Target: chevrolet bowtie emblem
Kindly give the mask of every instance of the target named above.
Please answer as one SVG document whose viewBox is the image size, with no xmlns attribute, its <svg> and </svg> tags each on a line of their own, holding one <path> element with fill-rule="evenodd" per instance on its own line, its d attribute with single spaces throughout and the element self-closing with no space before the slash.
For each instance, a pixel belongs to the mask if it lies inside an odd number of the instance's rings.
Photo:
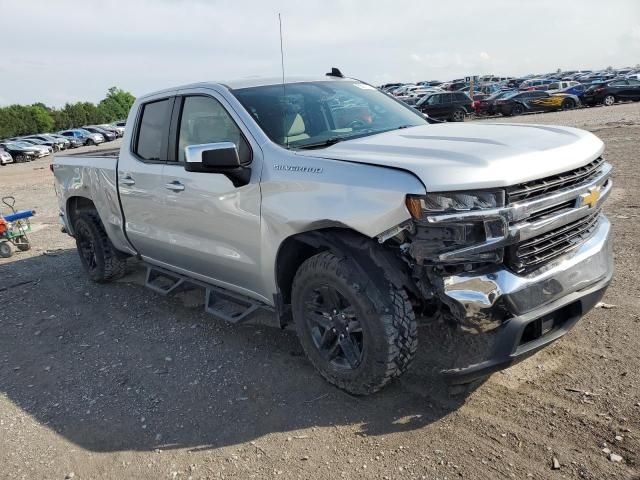
<svg viewBox="0 0 640 480">
<path fill-rule="evenodd" d="M 591 209 L 596 206 L 601 195 L 599 187 L 592 187 L 589 189 L 589 193 L 582 194 L 580 197 L 580 206 L 588 205 Z"/>
</svg>

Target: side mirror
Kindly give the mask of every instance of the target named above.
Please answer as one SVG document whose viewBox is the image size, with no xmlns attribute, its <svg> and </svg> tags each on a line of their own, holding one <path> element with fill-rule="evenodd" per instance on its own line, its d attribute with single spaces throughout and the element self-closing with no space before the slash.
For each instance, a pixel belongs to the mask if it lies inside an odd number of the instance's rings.
<svg viewBox="0 0 640 480">
<path fill-rule="evenodd" d="M 233 169 L 240 168 L 241 166 L 237 149 L 234 143 L 228 142 L 191 145 L 185 147 L 185 162 L 184 167 L 186 171 L 219 173 Z"/>
<path fill-rule="evenodd" d="M 245 167 L 241 164 L 237 148 L 235 144 L 231 142 L 220 142 L 216 143 L 190 145 L 185 148 L 185 160 L 184 167 L 186 171 L 206 173 L 218 173 L 223 174 L 229 178 L 236 187 L 246 185 L 249 181 L 251 172 L 250 168 Z"/>
</svg>

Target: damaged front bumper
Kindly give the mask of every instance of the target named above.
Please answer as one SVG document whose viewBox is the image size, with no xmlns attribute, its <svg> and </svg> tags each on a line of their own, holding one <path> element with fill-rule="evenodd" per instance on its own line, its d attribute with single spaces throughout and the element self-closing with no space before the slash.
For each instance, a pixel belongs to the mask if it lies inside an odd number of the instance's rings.
<svg viewBox="0 0 640 480">
<path fill-rule="evenodd" d="M 613 262 L 610 235 L 611 225 L 605 216 L 601 215 L 596 229 L 592 236 L 577 248 L 540 269 L 527 275 L 519 275 L 503 267 L 481 273 L 465 273 L 444 277 L 442 284 L 441 298 L 458 318 L 468 325 L 475 325 L 477 330 L 493 337 L 492 346 L 485 359 L 473 364 L 443 371 L 447 380 L 455 384 L 463 384 L 505 368 L 529 356 L 562 336 L 589 310 L 601 299 L 613 275 Z"/>
</svg>

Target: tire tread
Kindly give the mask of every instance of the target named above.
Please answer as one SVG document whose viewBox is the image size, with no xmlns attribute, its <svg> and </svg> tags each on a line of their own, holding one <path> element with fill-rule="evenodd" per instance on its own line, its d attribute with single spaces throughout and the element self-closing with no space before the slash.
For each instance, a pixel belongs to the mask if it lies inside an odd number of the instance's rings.
<svg viewBox="0 0 640 480">
<path fill-rule="evenodd" d="M 369 279 L 346 257 L 339 257 L 330 252 L 321 252 L 304 262 L 298 270 L 294 279 L 293 291 L 299 288 L 302 276 L 307 272 L 328 271 L 340 277 L 358 293 L 365 296 L 368 304 L 372 306 L 382 306 L 384 311 L 380 312 L 373 308 L 367 312 L 367 321 L 377 319 L 381 322 L 388 346 L 384 355 L 374 360 L 381 368 L 377 369 L 379 373 L 366 384 L 356 385 L 352 382 L 331 374 L 315 363 L 313 356 L 307 355 L 318 372 L 329 382 L 350 393 L 361 395 L 371 394 L 377 392 L 391 381 L 404 373 L 409 367 L 416 354 L 418 345 L 417 323 L 414 311 L 405 290 L 397 288 L 388 282 L 389 291 L 383 292 Z"/>
</svg>

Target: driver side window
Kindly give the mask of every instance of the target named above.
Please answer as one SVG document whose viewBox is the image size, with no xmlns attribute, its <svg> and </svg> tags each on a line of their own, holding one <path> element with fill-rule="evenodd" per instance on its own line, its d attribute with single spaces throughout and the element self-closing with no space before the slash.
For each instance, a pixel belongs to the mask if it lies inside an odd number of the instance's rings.
<svg viewBox="0 0 640 480">
<path fill-rule="evenodd" d="M 251 150 L 239 128 L 222 105 L 212 97 L 204 96 L 189 96 L 184 98 L 179 126 L 178 151 L 178 162 L 183 163 L 185 159 L 185 147 L 192 145 L 226 142 L 230 142 L 236 145 L 241 163 L 247 166 L 251 161 Z"/>
</svg>

